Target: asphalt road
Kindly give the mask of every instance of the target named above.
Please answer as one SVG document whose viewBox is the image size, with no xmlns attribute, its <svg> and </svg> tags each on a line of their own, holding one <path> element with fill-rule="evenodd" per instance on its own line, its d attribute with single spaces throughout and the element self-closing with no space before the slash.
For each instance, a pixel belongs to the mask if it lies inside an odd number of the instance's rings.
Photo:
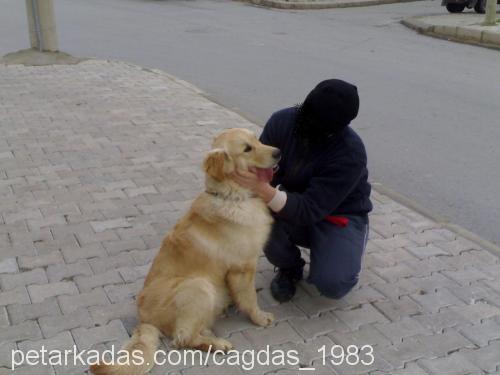
<svg viewBox="0 0 500 375">
<path fill-rule="evenodd" d="M 60 49 L 76 56 L 122 59 L 148 67 L 159 68 L 193 83 L 206 91 L 222 104 L 238 110 L 259 123 L 264 123 L 274 110 L 300 102 L 317 81 L 331 77 L 343 78 L 358 85 L 361 98 L 360 116 L 352 125 L 362 136 L 368 149 L 371 178 L 493 242 L 500 243 L 500 52 L 421 36 L 398 23 L 403 18 L 414 15 L 444 14 L 438 0 L 348 9 L 307 11 L 270 10 L 230 1 L 186 0 L 56 0 Z M 0 0 L 0 54 L 28 47 L 24 1 Z"/>
</svg>

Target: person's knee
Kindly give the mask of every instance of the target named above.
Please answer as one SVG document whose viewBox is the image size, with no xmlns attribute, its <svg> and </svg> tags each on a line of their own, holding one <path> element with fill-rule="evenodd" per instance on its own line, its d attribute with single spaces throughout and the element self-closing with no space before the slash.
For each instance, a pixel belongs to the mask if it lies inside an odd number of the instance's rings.
<svg viewBox="0 0 500 375">
<path fill-rule="evenodd" d="M 347 295 L 358 282 L 357 276 L 353 277 L 342 277 L 330 276 L 326 277 L 322 277 L 310 278 L 310 282 L 314 284 L 322 296 L 334 299 L 339 299 Z"/>
<path fill-rule="evenodd" d="M 289 237 L 287 225 L 282 221 L 276 221 L 274 225 L 268 240 L 264 248 L 264 253 L 269 262 L 280 268 L 289 268 L 302 266 L 303 262 L 300 256 L 300 252 L 296 245 L 292 243 Z"/>
<path fill-rule="evenodd" d="M 288 248 L 289 246 L 286 241 L 281 240 L 278 238 L 273 238 L 271 237 L 266 244 L 264 248 L 264 253 L 269 262 L 276 266 L 280 266 L 284 259 L 287 259 L 289 254 Z"/>
<path fill-rule="evenodd" d="M 283 257 L 284 259 L 283 253 L 283 249 L 278 245 L 274 245 L 274 246 L 268 243 L 266 247 L 264 249 L 264 253 L 268 261 L 275 266 L 279 267 L 281 264 Z"/>
<path fill-rule="evenodd" d="M 289 268 L 293 268 L 302 269 L 305 263 L 301 256 L 300 252 L 298 248 L 291 244 L 286 244 L 280 243 L 273 246 L 266 246 L 264 250 L 264 254 L 269 262 L 276 267 L 285 269 Z"/>
</svg>

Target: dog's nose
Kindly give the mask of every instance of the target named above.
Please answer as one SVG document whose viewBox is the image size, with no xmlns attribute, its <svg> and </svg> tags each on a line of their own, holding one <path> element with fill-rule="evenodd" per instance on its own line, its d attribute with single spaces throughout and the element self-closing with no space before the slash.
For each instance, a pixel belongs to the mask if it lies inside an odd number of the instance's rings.
<svg viewBox="0 0 500 375">
<path fill-rule="evenodd" d="M 281 151 L 279 149 L 275 149 L 277 150 L 273 151 L 272 156 L 276 159 L 280 159 L 281 157 Z"/>
</svg>

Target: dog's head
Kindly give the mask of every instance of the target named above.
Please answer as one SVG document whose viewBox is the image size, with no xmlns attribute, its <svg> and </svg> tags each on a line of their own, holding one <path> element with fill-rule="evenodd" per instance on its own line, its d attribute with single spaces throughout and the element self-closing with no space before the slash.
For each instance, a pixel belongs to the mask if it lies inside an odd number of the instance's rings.
<svg viewBox="0 0 500 375">
<path fill-rule="evenodd" d="M 212 145 L 212 149 L 205 158 L 204 163 L 204 169 L 207 175 L 218 181 L 224 181 L 228 175 L 236 170 L 255 170 L 260 174 L 272 176 L 272 170 L 277 164 L 281 156 L 280 149 L 262 144 L 257 138 L 254 133 L 246 129 L 240 128 L 232 128 L 224 131 L 215 138 Z"/>
</svg>

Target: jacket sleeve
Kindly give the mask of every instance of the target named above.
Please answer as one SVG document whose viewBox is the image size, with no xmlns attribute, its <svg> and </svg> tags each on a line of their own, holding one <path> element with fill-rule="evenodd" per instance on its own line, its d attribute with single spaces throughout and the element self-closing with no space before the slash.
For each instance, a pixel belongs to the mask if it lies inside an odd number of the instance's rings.
<svg viewBox="0 0 500 375">
<path fill-rule="evenodd" d="M 311 179 L 308 188 L 302 193 L 287 192 L 287 200 L 285 206 L 276 214 L 285 220 L 297 225 L 308 225 L 313 224 L 322 220 L 338 207 L 355 187 L 359 181 L 366 167 L 364 162 L 356 160 L 352 157 L 347 155 L 331 161 L 319 170 L 316 176 Z"/>
<path fill-rule="evenodd" d="M 277 130 L 277 116 L 275 112 L 269 119 L 263 129 L 259 139 L 263 144 L 275 147 L 279 147 L 278 137 Z"/>
</svg>

